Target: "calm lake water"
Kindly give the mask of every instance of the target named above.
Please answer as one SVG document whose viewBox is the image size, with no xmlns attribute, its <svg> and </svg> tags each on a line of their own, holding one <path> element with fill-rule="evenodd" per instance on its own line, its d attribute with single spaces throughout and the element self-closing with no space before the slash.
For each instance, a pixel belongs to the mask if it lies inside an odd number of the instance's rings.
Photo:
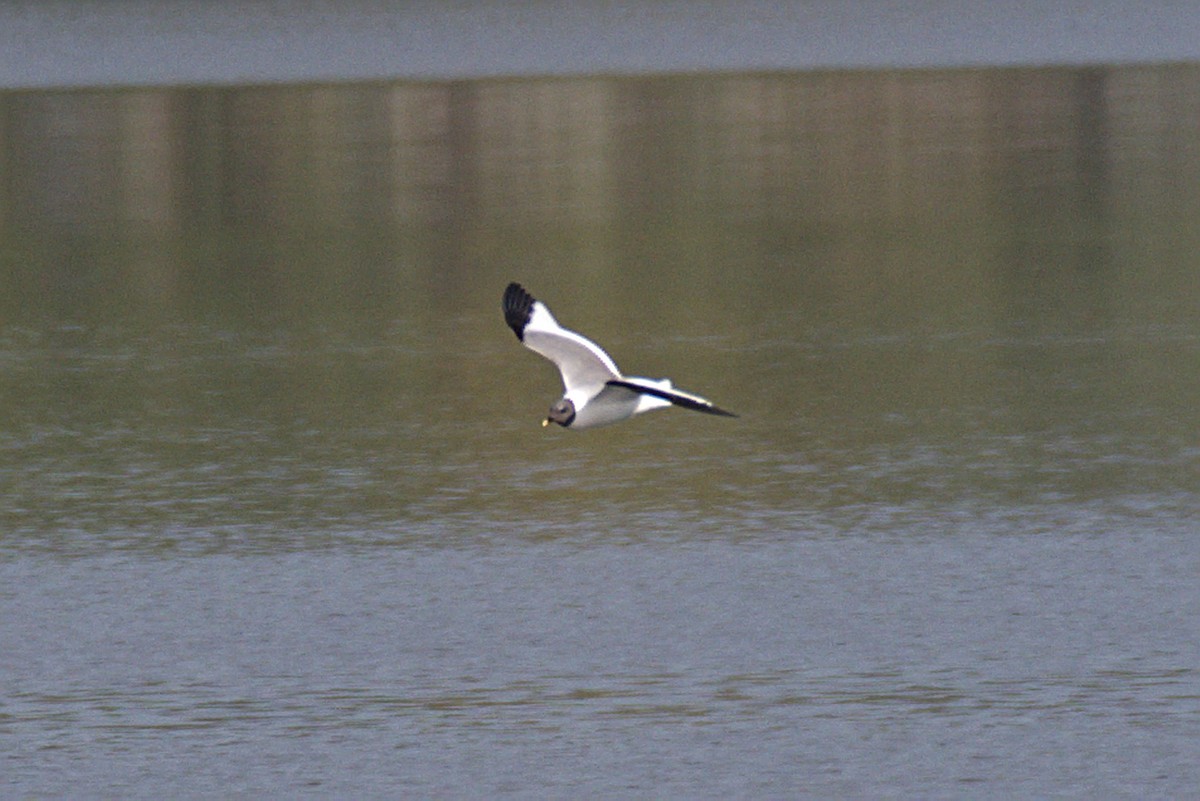
<svg viewBox="0 0 1200 801">
<path fill-rule="evenodd" d="M 0 795 L 7 797 L 1187 797 L 1200 783 L 1200 343 L 1200 67 L 1172 66 L 728 74 L 0 92 Z M 567 324 L 598 339 L 630 374 L 667 376 L 742 416 L 726 420 L 667 409 L 616 427 L 576 433 L 538 425 L 560 388 L 554 368 L 517 344 L 500 313 L 507 281 L 520 280 Z"/>
</svg>

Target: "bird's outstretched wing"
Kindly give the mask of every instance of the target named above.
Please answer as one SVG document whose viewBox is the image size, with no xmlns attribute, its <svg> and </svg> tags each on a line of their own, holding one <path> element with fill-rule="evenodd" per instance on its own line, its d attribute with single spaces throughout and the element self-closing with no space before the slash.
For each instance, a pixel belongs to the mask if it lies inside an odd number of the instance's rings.
<svg viewBox="0 0 1200 801">
<path fill-rule="evenodd" d="M 606 385 L 626 388 L 635 392 L 660 398 L 680 407 L 715 415 L 731 417 L 737 417 L 737 415 L 716 406 L 705 398 L 689 393 L 683 392 L 672 387 L 662 385 L 668 382 L 654 382 L 647 380 L 618 378 L 607 380 Z"/>
<path fill-rule="evenodd" d="M 506 321 L 523 344 L 551 361 L 559 368 L 566 391 L 582 390 L 595 394 L 608 382 L 623 379 L 611 357 L 592 341 L 577 333 L 561 327 L 544 304 L 533 298 L 519 283 L 509 283 L 504 294 L 502 304 Z"/>
</svg>

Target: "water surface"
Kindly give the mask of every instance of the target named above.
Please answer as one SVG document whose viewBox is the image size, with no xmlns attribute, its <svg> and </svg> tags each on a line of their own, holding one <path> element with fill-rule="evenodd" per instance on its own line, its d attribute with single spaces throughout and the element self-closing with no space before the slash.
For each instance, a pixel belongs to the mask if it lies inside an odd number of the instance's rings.
<svg viewBox="0 0 1200 801">
<path fill-rule="evenodd" d="M 1198 74 L 1193 66 L 855 72 L 73 91 L 0 95 L 0 372 L 0 605 L 0 783 L 6 795 L 351 796 L 1179 797 L 1198 784 L 1200 518 L 1200 335 Z M 665 410 L 610 429 L 576 433 L 538 426 L 559 389 L 554 368 L 519 346 L 503 322 L 498 302 L 507 280 L 521 280 L 568 325 L 596 337 L 630 373 L 671 378 L 742 414 L 736 421 Z"/>
</svg>

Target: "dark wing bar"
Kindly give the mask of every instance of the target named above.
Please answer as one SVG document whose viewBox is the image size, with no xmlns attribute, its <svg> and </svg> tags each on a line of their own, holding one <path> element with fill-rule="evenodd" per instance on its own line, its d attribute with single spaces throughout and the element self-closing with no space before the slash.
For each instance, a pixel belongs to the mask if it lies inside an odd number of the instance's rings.
<svg viewBox="0 0 1200 801">
<path fill-rule="evenodd" d="M 661 398 L 675 405 L 700 412 L 721 416 L 732 417 L 737 417 L 738 415 L 720 408 L 706 400 L 692 395 L 640 384 L 624 380 L 610 380 L 605 383 L 611 386 L 622 387 L 638 393 L 645 394 Z"/>
</svg>

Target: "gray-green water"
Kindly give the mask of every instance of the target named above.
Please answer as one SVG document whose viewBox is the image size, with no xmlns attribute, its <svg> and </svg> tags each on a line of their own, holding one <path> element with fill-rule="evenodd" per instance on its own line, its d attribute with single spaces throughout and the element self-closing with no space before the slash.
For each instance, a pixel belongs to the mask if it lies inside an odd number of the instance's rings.
<svg viewBox="0 0 1200 801">
<path fill-rule="evenodd" d="M 502 796 L 1180 797 L 1200 783 L 1200 412 L 1199 69 L 1154 67 L 595 78 L 0 94 L 0 483 L 0 794 L 11 796 Z M 560 390 L 552 366 L 520 347 L 502 321 L 498 300 L 507 280 L 521 280 L 568 325 L 597 338 L 629 373 L 670 378 L 743 415 L 734 421 L 669 410 L 591 433 L 541 429 L 539 421 Z"/>
</svg>

